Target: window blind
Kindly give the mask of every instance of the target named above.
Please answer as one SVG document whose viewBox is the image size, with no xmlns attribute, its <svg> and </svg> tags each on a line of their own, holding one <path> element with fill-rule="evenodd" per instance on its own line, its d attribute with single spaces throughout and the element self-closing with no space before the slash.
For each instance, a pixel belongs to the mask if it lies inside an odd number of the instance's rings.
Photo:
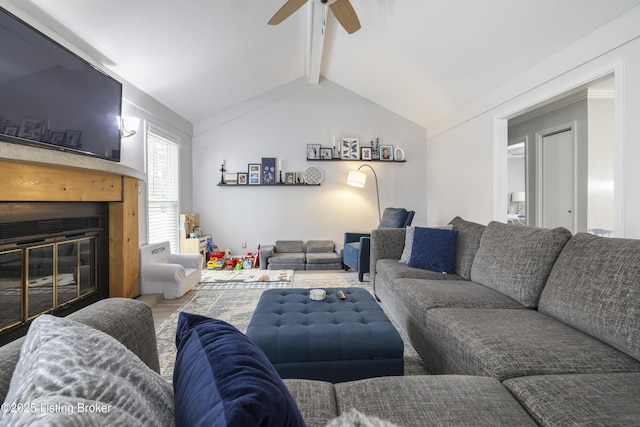
<svg viewBox="0 0 640 427">
<path fill-rule="evenodd" d="M 148 213 L 148 239 L 150 244 L 169 240 L 171 247 L 171 253 L 179 253 L 178 239 L 179 231 L 179 151 L 178 140 L 155 128 L 149 126 L 147 133 Z"/>
</svg>

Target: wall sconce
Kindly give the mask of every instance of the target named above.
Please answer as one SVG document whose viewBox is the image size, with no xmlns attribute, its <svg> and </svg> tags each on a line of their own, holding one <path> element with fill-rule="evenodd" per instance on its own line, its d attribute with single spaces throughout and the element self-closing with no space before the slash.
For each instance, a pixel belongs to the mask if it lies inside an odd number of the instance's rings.
<svg viewBox="0 0 640 427">
<path fill-rule="evenodd" d="M 379 222 L 381 219 L 380 202 L 377 175 L 374 169 L 369 165 L 363 164 L 357 170 L 353 170 L 349 172 L 347 180 L 347 184 L 356 187 L 361 188 L 365 187 L 367 175 L 360 170 L 365 166 L 372 170 L 375 178 L 377 199 L 378 210 L 379 218 Z"/>
<path fill-rule="evenodd" d="M 140 118 L 136 117 L 128 116 L 130 117 L 120 117 L 120 128 L 121 138 L 126 138 L 132 136 L 136 134 L 140 122 Z"/>
</svg>

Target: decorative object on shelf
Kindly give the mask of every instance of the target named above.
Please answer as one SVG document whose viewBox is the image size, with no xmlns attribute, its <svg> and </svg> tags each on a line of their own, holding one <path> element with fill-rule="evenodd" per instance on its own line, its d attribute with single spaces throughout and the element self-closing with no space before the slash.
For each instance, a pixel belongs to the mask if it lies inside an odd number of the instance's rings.
<svg viewBox="0 0 640 427">
<path fill-rule="evenodd" d="M 225 172 L 224 180 L 226 185 L 236 185 L 238 182 L 238 173 L 234 172 Z"/>
<path fill-rule="evenodd" d="M 393 146 L 391 145 L 380 145 L 380 160 L 387 161 L 393 161 L 394 159 Z"/>
<path fill-rule="evenodd" d="M 372 160 L 378 160 L 380 159 L 380 155 L 379 146 L 380 148 L 379 142 L 379 138 L 376 138 L 375 143 L 373 140 L 371 141 L 372 149 Z"/>
<path fill-rule="evenodd" d="M 257 163 L 255 164 L 249 164 L 248 167 L 248 184 L 251 185 L 260 185 L 261 183 L 261 169 L 262 165 Z"/>
<path fill-rule="evenodd" d="M 220 184 L 225 184 L 225 182 L 224 178 L 226 170 L 225 168 L 225 164 L 224 159 L 220 169 L 221 175 L 221 176 Z M 52 137 L 53 139 L 53 136 Z"/>
<path fill-rule="evenodd" d="M 298 184 L 304 184 L 304 176 L 303 172 L 295 172 L 295 183 Z"/>
<path fill-rule="evenodd" d="M 355 187 L 362 188 L 365 186 L 366 180 L 366 174 L 360 170 L 365 167 L 368 167 L 373 172 L 375 180 L 376 186 L 377 203 L 378 207 L 379 220 L 381 220 L 380 202 L 377 175 L 375 171 L 371 166 L 367 164 L 362 164 L 357 170 L 353 170 L 349 172 L 347 180 L 348 184 Z"/>
<path fill-rule="evenodd" d="M 286 172 L 285 175 L 285 184 L 295 184 L 295 173 L 291 172 Z"/>
<path fill-rule="evenodd" d="M 26 119 L 22 121 L 18 137 L 39 141 L 44 131 L 44 121 L 40 120 L 32 119 Z"/>
<path fill-rule="evenodd" d="M 343 159 L 358 160 L 360 157 L 359 142 L 359 138 L 341 138 L 341 158 Z"/>
<path fill-rule="evenodd" d="M 306 169 L 304 173 L 304 183 L 311 185 L 317 185 L 321 183 L 323 179 L 323 173 L 321 169 L 317 167 L 313 166 Z"/>
<path fill-rule="evenodd" d="M 320 148 L 320 159 L 325 160 L 329 160 L 333 158 L 333 149 L 331 148 Z"/>
<path fill-rule="evenodd" d="M 307 144 L 307 159 L 320 159 L 320 155 L 321 145 L 319 144 Z"/>
<path fill-rule="evenodd" d="M 276 159 L 272 158 L 262 157 L 262 185 L 271 185 L 276 184 Z"/>
<path fill-rule="evenodd" d="M 397 146 L 394 152 L 394 161 L 404 161 L 405 159 L 405 153 L 403 149 Z"/>
<path fill-rule="evenodd" d="M 372 147 L 362 147 L 361 150 L 361 159 L 364 160 L 372 160 Z"/>
<path fill-rule="evenodd" d="M 248 173 L 244 172 L 246 173 L 238 173 L 237 175 L 238 185 L 246 185 L 248 182 Z"/>
</svg>

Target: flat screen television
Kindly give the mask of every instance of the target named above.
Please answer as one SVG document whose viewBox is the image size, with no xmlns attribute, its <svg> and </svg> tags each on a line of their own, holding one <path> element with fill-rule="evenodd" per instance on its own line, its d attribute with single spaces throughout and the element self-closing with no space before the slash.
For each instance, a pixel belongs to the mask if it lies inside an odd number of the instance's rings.
<svg viewBox="0 0 640 427">
<path fill-rule="evenodd" d="M 122 84 L 4 9 L 0 7 L 0 140 L 68 151 L 120 162 L 120 122 L 122 99 Z"/>
</svg>

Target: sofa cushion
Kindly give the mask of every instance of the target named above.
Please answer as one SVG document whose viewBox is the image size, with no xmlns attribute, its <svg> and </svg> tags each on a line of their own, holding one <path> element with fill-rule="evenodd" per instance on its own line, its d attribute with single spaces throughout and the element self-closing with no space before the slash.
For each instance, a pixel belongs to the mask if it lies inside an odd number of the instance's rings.
<svg viewBox="0 0 640 427">
<path fill-rule="evenodd" d="M 243 334 L 234 327 L 223 321 L 188 313 L 181 312 L 179 317 L 176 338 L 177 352 L 173 380 L 175 395 L 175 417 L 177 425 L 276 426 L 303 426 L 302 417 L 290 393 L 262 351 Z"/>
<path fill-rule="evenodd" d="M 539 425 L 620 426 L 637 426 L 640 419 L 640 373 L 617 373 L 615 374 L 566 375 L 551 375 L 516 378 L 505 381 L 504 384 Z"/>
<path fill-rule="evenodd" d="M 173 393 L 170 385 L 116 339 L 102 332 L 73 320 L 43 314 L 33 322 L 25 339 L 5 403 L 15 403 L 28 404 L 32 411 L 4 412 L 0 413 L 0 425 L 39 425 L 58 426 L 81 425 L 125 425 L 130 426 L 173 425 Z M 41 410 L 56 407 L 61 409 Z"/>
<path fill-rule="evenodd" d="M 471 279 L 475 282 L 482 284 L 505 294 L 515 299 L 527 307 L 533 308 L 537 307 L 540 295 L 555 261 L 565 244 L 571 237 L 571 233 L 564 228 L 546 229 L 533 227 L 508 225 L 497 222 L 491 222 L 484 231 L 471 270 Z"/>
<path fill-rule="evenodd" d="M 282 253 L 293 253 L 297 252 L 301 253 L 304 252 L 304 245 L 303 241 L 299 240 L 280 240 L 275 242 L 275 252 Z"/>
<path fill-rule="evenodd" d="M 483 377 L 455 376 L 407 376 L 375 378 L 337 384 L 335 386 L 338 409 L 341 414 L 353 408 L 369 416 L 377 417 L 402 426 L 523 426 L 536 426 L 526 412 L 502 385 L 494 379 Z"/>
<path fill-rule="evenodd" d="M 418 268 L 450 274 L 455 272 L 455 248 L 458 232 L 453 230 L 416 227 L 414 231 L 414 236 L 411 257 L 409 263 L 410 267 Z"/>
<path fill-rule="evenodd" d="M 384 278 L 383 280 L 390 281 L 403 278 L 425 279 L 432 280 L 460 280 L 460 277 L 454 274 L 449 274 L 416 268 L 411 267 L 405 264 L 399 263 L 397 259 L 381 259 L 377 261 L 376 266 L 377 276 L 380 276 Z"/>
<path fill-rule="evenodd" d="M 467 309 L 447 308 L 428 310 L 424 332 L 430 349 L 426 361 L 434 373 L 490 376 L 500 380 L 519 376 L 588 373 L 640 372 L 640 362 L 606 344 L 586 334 L 534 310 L 519 310 Z"/>
<path fill-rule="evenodd" d="M 640 360 L 640 324 L 638 320 L 638 307 L 640 307 L 640 240 L 599 237 L 584 233 L 578 233 L 565 246 L 552 270 L 540 300 L 539 310 L 601 340 L 629 354 L 635 358 Z"/>
<path fill-rule="evenodd" d="M 307 264 L 321 264 L 338 263 L 342 263 L 342 256 L 335 252 L 329 253 L 306 253 L 306 260 Z"/>
<path fill-rule="evenodd" d="M 320 381 L 296 379 L 283 379 L 284 383 L 290 392 L 297 404 L 308 427 L 319 426 L 323 427 L 331 420 L 338 415 L 334 389 L 333 384 L 328 382 Z"/>
<path fill-rule="evenodd" d="M 465 280 L 471 280 L 471 268 L 476 254 L 480 245 L 481 238 L 486 226 L 472 222 L 467 221 L 459 217 L 455 217 L 449 223 L 454 229 L 459 232 L 458 238 L 456 244 L 455 259 L 456 257 L 456 274 Z"/>
<path fill-rule="evenodd" d="M 331 253 L 335 251 L 335 245 L 333 241 L 327 240 L 309 240 L 306 245 L 306 253 Z"/>
</svg>

